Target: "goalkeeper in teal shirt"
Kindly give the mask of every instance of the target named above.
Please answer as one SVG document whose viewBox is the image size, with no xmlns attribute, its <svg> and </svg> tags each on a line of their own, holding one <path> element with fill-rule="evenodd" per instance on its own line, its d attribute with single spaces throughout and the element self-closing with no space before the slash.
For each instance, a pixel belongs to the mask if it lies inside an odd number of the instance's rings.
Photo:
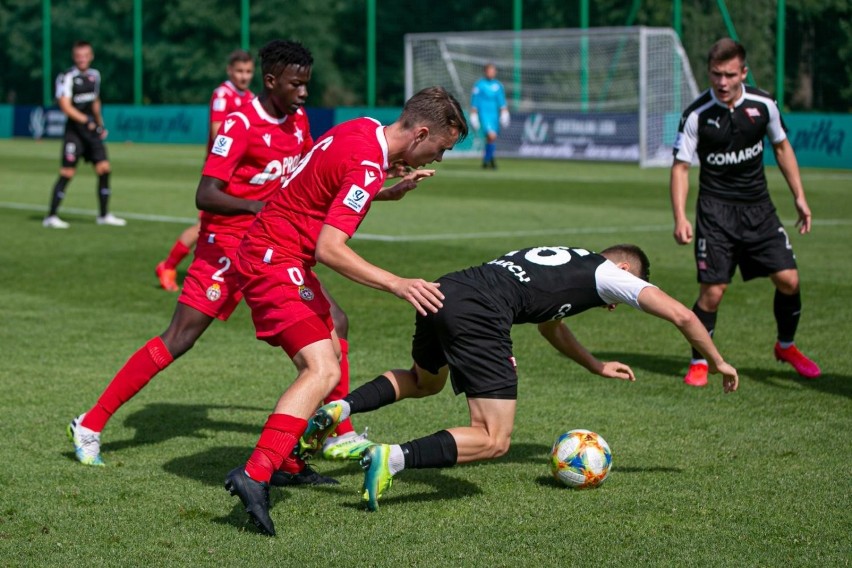
<svg viewBox="0 0 852 568">
<path fill-rule="evenodd" d="M 497 69 L 495 65 L 490 63 L 484 66 L 484 76 L 477 81 L 473 87 L 471 100 L 470 123 L 476 133 L 482 132 L 485 138 L 485 147 L 483 159 L 483 168 L 497 168 L 494 158 L 495 148 L 495 143 L 501 127 L 505 128 L 509 125 L 510 117 L 505 97 L 505 91 L 501 82 L 496 79 Z"/>
</svg>

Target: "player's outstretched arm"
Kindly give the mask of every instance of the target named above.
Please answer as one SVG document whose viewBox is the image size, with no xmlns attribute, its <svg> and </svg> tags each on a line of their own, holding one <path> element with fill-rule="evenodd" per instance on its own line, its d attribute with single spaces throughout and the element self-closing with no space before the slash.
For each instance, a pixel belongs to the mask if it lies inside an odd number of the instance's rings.
<svg viewBox="0 0 852 568">
<path fill-rule="evenodd" d="M 226 182 L 217 178 L 206 176 L 202 176 L 196 192 L 196 206 L 200 210 L 223 215 L 234 215 L 257 214 L 263 206 L 264 202 L 255 200 L 250 200 L 237 197 L 225 193 Z"/>
<path fill-rule="evenodd" d="M 344 276 L 360 284 L 391 293 L 413 305 L 421 315 L 427 315 L 427 311 L 435 312 L 442 307 L 443 294 L 439 291 L 439 284 L 419 279 L 402 278 L 368 262 L 348 246 L 349 236 L 344 232 L 330 225 L 324 225 L 317 240 L 315 255 L 316 260 Z"/>
<path fill-rule="evenodd" d="M 787 138 L 779 143 L 773 145 L 775 156 L 781 171 L 793 196 L 798 218 L 796 224 L 800 234 L 805 234 L 810 232 L 812 219 L 811 212 L 807 203 L 796 156 L 791 144 Z"/>
<path fill-rule="evenodd" d="M 674 231 L 673 235 L 677 243 L 682 245 L 691 242 L 693 237 L 693 228 L 686 214 L 686 204 L 689 186 L 689 171 L 690 163 L 676 160 L 671 168 L 670 189 L 671 202 L 674 219 Z"/>
<path fill-rule="evenodd" d="M 658 288 L 649 285 L 639 293 L 638 302 L 642 310 L 673 323 L 689 342 L 693 346 L 707 359 L 710 372 L 723 374 L 723 387 L 726 392 L 731 392 L 736 390 L 738 386 L 738 377 L 736 369 L 724 361 L 704 326 L 693 312 L 685 306 Z"/>
<path fill-rule="evenodd" d="M 423 179 L 434 175 L 435 170 L 427 169 L 416 169 L 409 172 L 402 176 L 401 180 L 392 186 L 381 189 L 374 198 L 374 200 L 392 201 L 401 199 L 410 191 L 416 188 L 418 183 Z"/>
<path fill-rule="evenodd" d="M 630 367 L 617 361 L 607 362 L 601 362 L 590 353 L 576 338 L 567 326 L 561 321 L 548 321 L 538 325 L 538 330 L 556 350 L 565 355 L 591 372 L 604 377 L 635 381 L 635 375 Z"/>
</svg>

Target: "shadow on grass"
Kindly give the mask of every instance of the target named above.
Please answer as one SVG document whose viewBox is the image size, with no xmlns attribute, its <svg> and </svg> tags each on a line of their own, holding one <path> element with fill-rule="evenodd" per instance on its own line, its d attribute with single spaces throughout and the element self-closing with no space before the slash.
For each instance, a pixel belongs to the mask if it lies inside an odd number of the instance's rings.
<svg viewBox="0 0 852 568">
<path fill-rule="evenodd" d="M 677 468 L 661 466 L 655 467 L 614 467 L 611 472 L 617 472 L 617 474 L 653 473 L 674 474 L 679 474 L 683 472 L 683 468 Z M 536 483 L 541 486 L 558 489 L 566 489 L 565 485 L 558 481 L 552 476 L 543 475 L 536 478 Z"/>
<path fill-rule="evenodd" d="M 736 366 L 741 382 L 751 380 L 771 387 L 780 388 L 804 387 L 823 393 L 852 398 L 852 376 L 825 372 L 820 378 L 811 380 L 800 377 L 789 365 L 778 363 L 768 367 L 752 367 Z M 617 360 L 629 365 L 636 370 L 641 370 L 658 374 L 671 376 L 678 382 L 686 372 L 688 365 L 688 355 L 683 357 L 660 356 L 648 354 L 621 352 L 600 352 L 595 355 L 602 360 Z"/>
<path fill-rule="evenodd" d="M 474 483 L 464 479 L 447 475 L 452 469 L 445 470 L 437 469 L 422 469 L 418 470 L 405 470 L 394 478 L 394 488 L 399 488 L 403 484 L 419 483 L 423 485 L 430 486 L 431 490 L 403 495 L 394 495 L 394 489 L 386 491 L 380 500 L 380 508 L 401 504 L 465 499 L 482 493 L 481 489 Z M 364 505 L 357 496 L 355 500 L 349 500 L 340 506 L 352 509 L 366 509 Z"/>
<path fill-rule="evenodd" d="M 106 443 L 102 446 L 105 453 L 132 447 L 159 443 L 178 437 L 190 437 L 206 439 L 209 431 L 259 434 L 258 424 L 248 424 L 210 419 L 209 411 L 218 409 L 237 410 L 263 411 L 263 408 L 208 405 L 193 405 L 161 403 L 147 405 L 124 420 L 124 425 L 134 429 L 135 433 L 132 439 Z"/>
<path fill-rule="evenodd" d="M 177 476 L 197 481 L 205 485 L 222 487 L 226 476 L 235 467 L 244 464 L 251 454 L 253 448 L 242 446 L 219 446 L 195 454 L 174 458 L 163 465 L 163 470 Z M 336 478 L 345 475 L 361 475 L 361 470 L 356 463 L 336 462 L 317 460 L 312 463 L 312 467 L 324 475 Z M 318 486 L 303 485 L 283 488 L 284 491 L 297 490 L 318 490 L 326 492 L 334 492 L 341 488 L 336 485 L 324 485 Z M 277 489 L 272 487 L 273 496 Z"/>
</svg>

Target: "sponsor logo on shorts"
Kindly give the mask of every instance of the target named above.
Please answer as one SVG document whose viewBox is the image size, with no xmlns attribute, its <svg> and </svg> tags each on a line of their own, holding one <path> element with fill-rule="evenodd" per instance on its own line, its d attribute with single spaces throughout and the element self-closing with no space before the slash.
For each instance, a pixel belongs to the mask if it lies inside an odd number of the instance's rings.
<svg viewBox="0 0 852 568">
<path fill-rule="evenodd" d="M 299 286 L 299 294 L 302 299 L 306 301 L 310 301 L 314 299 L 315 296 L 312 290 L 306 286 Z"/>
<path fill-rule="evenodd" d="M 218 301 L 221 297 L 221 289 L 219 284 L 213 283 L 206 291 L 206 296 L 209 301 L 213 302 Z"/>
<path fill-rule="evenodd" d="M 233 139 L 227 136 L 219 135 L 215 140 L 213 145 L 211 149 L 211 154 L 215 154 L 223 157 L 227 157 L 229 153 L 231 146 L 233 142 Z"/>
<path fill-rule="evenodd" d="M 517 364 L 516 359 L 514 356 L 510 356 L 509 359 L 509 361 L 514 369 L 516 370 L 517 368 Z"/>
<path fill-rule="evenodd" d="M 365 190 L 356 185 L 353 184 L 343 201 L 346 206 L 357 212 L 361 212 L 369 199 L 369 193 Z"/>
<path fill-rule="evenodd" d="M 707 270 L 708 268 L 707 262 L 704 260 L 699 260 L 697 263 L 698 270 Z"/>
</svg>

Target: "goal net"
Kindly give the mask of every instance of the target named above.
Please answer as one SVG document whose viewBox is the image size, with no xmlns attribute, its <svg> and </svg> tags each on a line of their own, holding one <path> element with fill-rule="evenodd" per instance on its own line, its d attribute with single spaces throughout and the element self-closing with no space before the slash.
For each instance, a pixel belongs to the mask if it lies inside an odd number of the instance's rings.
<svg viewBox="0 0 852 568">
<path fill-rule="evenodd" d="M 676 34 L 669 28 L 629 27 L 617 28 L 604 28 L 414 34 L 405 35 L 406 98 L 426 86 L 443 85 L 468 109 L 473 85 L 482 75 L 484 64 L 493 63 L 498 67 L 498 78 L 504 85 L 511 118 L 510 126 L 501 131 L 497 149 L 498 156 L 620 161 L 636 161 L 642 166 L 671 165 L 671 151 L 681 111 L 699 94 L 686 54 Z M 483 140 L 477 136 L 471 136 L 452 154 L 477 156 Z"/>
</svg>

